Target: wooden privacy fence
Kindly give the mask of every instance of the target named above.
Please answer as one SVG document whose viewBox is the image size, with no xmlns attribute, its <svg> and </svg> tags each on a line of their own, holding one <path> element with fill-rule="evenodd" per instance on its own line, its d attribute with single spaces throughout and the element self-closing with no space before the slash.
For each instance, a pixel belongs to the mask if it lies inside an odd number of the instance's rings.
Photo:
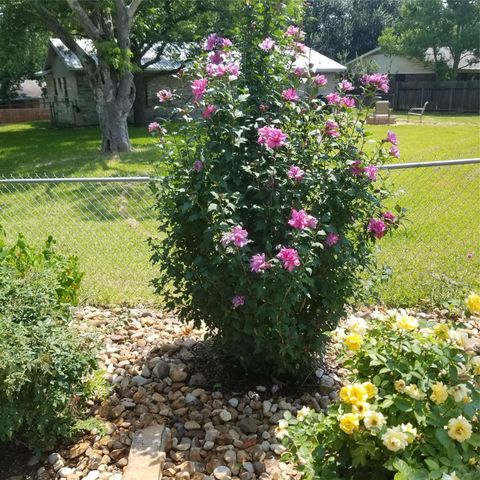
<svg viewBox="0 0 480 480">
<path fill-rule="evenodd" d="M 390 100 L 396 110 L 407 110 L 413 107 L 421 107 L 427 100 L 429 103 L 427 111 L 457 112 L 460 113 L 476 113 L 480 112 L 480 81 L 444 81 L 442 82 L 396 82 Z"/>
<path fill-rule="evenodd" d="M 9 108 L 7 109 L 0 109 L 0 123 L 11 123 L 28 122 L 38 120 L 50 120 L 50 110 L 47 108 Z"/>
</svg>

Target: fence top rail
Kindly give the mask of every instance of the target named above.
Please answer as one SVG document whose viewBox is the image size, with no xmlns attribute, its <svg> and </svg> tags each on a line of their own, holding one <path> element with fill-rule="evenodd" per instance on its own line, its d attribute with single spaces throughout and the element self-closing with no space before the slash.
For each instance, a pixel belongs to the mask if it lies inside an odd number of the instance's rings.
<svg viewBox="0 0 480 480">
<path fill-rule="evenodd" d="M 155 177 L 147 176 L 138 176 L 122 177 L 52 177 L 12 178 L 0 177 L 0 184 L 17 184 L 56 183 L 114 183 L 125 182 L 123 183 L 135 182 L 140 183 L 155 180 Z M 480 158 L 471 158 L 467 159 L 461 159 L 437 161 L 425 162 L 399 163 L 379 166 L 380 169 L 387 170 L 415 168 L 432 167 L 439 167 L 472 164 L 480 164 Z"/>
</svg>

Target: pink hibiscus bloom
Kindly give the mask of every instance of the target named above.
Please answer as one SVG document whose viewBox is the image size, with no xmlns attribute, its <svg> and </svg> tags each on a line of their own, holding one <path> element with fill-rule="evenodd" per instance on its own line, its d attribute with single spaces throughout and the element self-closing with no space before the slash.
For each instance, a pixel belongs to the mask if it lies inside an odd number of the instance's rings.
<svg viewBox="0 0 480 480">
<path fill-rule="evenodd" d="M 308 228 L 316 228 L 318 222 L 316 218 L 310 215 L 303 209 L 299 211 L 292 209 L 291 213 L 291 217 L 287 223 L 294 228 L 302 230 Z"/>
<path fill-rule="evenodd" d="M 193 164 L 193 169 L 194 171 L 199 172 L 203 169 L 203 162 L 199 160 L 196 160 Z"/>
<path fill-rule="evenodd" d="M 286 142 L 287 134 L 285 134 L 279 129 L 267 126 L 265 126 L 258 129 L 259 136 L 258 141 L 259 144 L 263 144 L 270 148 L 274 149 L 282 147 Z"/>
<path fill-rule="evenodd" d="M 385 223 L 381 220 L 371 218 L 367 227 L 368 231 L 372 233 L 374 237 L 378 239 L 382 238 L 385 234 L 387 229 Z"/>
<path fill-rule="evenodd" d="M 156 122 L 151 122 L 148 126 L 148 131 L 149 133 L 153 133 L 157 131 L 160 131 L 160 125 Z"/>
<path fill-rule="evenodd" d="M 287 29 L 285 33 L 285 36 L 287 36 L 291 37 L 295 39 L 301 40 L 304 38 L 305 34 L 300 28 L 292 25 L 290 25 Z"/>
<path fill-rule="evenodd" d="M 306 70 L 304 68 L 300 67 L 296 67 L 294 70 L 294 75 L 298 77 L 304 77 L 306 74 Z"/>
<path fill-rule="evenodd" d="M 355 176 L 362 176 L 364 169 L 361 165 L 361 160 L 357 160 L 353 162 L 353 163 L 350 167 L 350 172 Z"/>
<path fill-rule="evenodd" d="M 287 176 L 292 179 L 298 182 L 302 180 L 304 178 L 305 172 L 297 166 L 293 165 L 292 165 L 287 173 Z"/>
<path fill-rule="evenodd" d="M 244 305 L 245 303 L 245 296 L 243 295 L 237 295 L 232 298 L 232 302 L 233 308 L 237 308 Z"/>
<path fill-rule="evenodd" d="M 400 152 L 397 146 L 393 145 L 390 147 L 389 154 L 392 156 L 396 158 L 400 158 Z"/>
<path fill-rule="evenodd" d="M 299 100 L 300 98 L 297 92 L 294 88 L 288 88 L 282 92 L 282 96 L 284 100 L 289 101 L 295 102 Z"/>
<path fill-rule="evenodd" d="M 231 243 L 240 248 L 242 248 L 250 242 L 248 239 L 248 232 L 239 225 L 232 227 L 231 231 L 223 235 L 221 242 L 224 247 Z"/>
<path fill-rule="evenodd" d="M 370 165 L 364 168 L 364 172 L 368 179 L 372 181 L 375 181 L 377 178 L 378 173 L 378 169 L 376 166 Z"/>
<path fill-rule="evenodd" d="M 209 51 L 210 51 L 214 50 L 217 46 L 221 45 L 222 39 L 220 36 L 215 33 L 213 33 L 208 36 L 205 41 L 203 46 L 204 50 Z"/>
<path fill-rule="evenodd" d="M 226 66 L 226 73 L 227 71 L 230 75 L 229 76 L 229 80 L 236 80 L 238 77 L 240 73 L 240 68 L 239 64 L 235 63 L 231 63 L 227 65 Z"/>
<path fill-rule="evenodd" d="M 211 52 L 208 57 L 208 59 L 211 64 L 218 65 L 222 63 L 224 61 L 225 57 L 223 52 L 219 51 L 214 51 L 216 52 Z"/>
<path fill-rule="evenodd" d="M 340 95 L 338 93 L 334 92 L 331 93 L 325 96 L 325 100 L 326 99 L 328 104 L 331 105 L 339 105 L 342 103 L 342 99 Z"/>
<path fill-rule="evenodd" d="M 327 78 L 323 75 L 316 75 L 313 79 L 313 83 L 318 86 L 323 86 L 327 84 L 328 82 Z"/>
<path fill-rule="evenodd" d="M 398 143 L 398 139 L 396 134 L 392 131 L 388 130 L 386 139 L 384 141 L 392 144 L 393 145 L 397 145 Z"/>
<path fill-rule="evenodd" d="M 362 76 L 361 81 L 365 86 L 374 86 L 378 90 L 380 90 L 387 94 L 389 90 L 389 83 L 388 74 L 375 73 L 373 74 L 366 74 Z"/>
<path fill-rule="evenodd" d="M 269 37 L 267 37 L 259 44 L 259 48 L 266 52 L 268 52 L 272 50 L 275 47 L 276 43 L 274 40 Z"/>
<path fill-rule="evenodd" d="M 327 247 L 331 247 L 335 245 L 339 242 L 340 238 L 340 237 L 338 234 L 331 232 L 329 233 L 328 233 L 326 238 L 325 240 L 325 244 Z"/>
<path fill-rule="evenodd" d="M 193 81 L 192 88 L 192 92 L 194 96 L 195 101 L 199 101 L 203 96 L 206 90 L 208 84 L 208 80 L 206 79 L 200 78 L 202 79 L 197 79 Z"/>
<path fill-rule="evenodd" d="M 299 257 L 297 250 L 293 248 L 288 248 L 282 247 L 280 251 L 277 255 L 277 258 L 282 261 L 284 268 L 291 272 L 297 267 L 299 267 L 301 263 Z"/>
<path fill-rule="evenodd" d="M 250 262 L 250 267 L 251 271 L 257 273 L 261 273 L 265 271 L 271 267 L 271 265 L 267 260 L 266 262 L 266 257 L 264 253 L 260 253 L 262 254 L 257 254 L 251 257 Z"/>
<path fill-rule="evenodd" d="M 172 91 L 167 89 L 166 89 L 158 91 L 157 93 L 157 97 L 160 103 L 162 103 L 170 101 L 172 99 L 173 95 Z"/>
<path fill-rule="evenodd" d="M 392 224 L 394 223 L 396 219 L 396 215 L 389 211 L 386 211 L 382 213 L 382 217 L 387 224 Z"/>
<path fill-rule="evenodd" d="M 338 130 L 339 126 L 338 123 L 333 120 L 330 119 L 326 121 L 325 126 L 325 134 L 334 138 L 336 138 L 340 136 L 340 134 Z"/>
<path fill-rule="evenodd" d="M 345 79 L 338 84 L 338 86 L 342 91 L 346 92 L 354 90 L 353 84 L 347 80 Z"/>
<path fill-rule="evenodd" d="M 205 119 L 210 119 L 213 114 L 217 109 L 216 105 L 210 104 L 203 110 L 202 115 Z"/>
</svg>

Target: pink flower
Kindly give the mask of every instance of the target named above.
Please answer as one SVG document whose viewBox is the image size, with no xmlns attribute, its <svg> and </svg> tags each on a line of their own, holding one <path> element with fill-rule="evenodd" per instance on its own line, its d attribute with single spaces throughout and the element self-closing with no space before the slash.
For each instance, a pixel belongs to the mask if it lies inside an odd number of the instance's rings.
<svg viewBox="0 0 480 480">
<path fill-rule="evenodd" d="M 327 247 L 331 247 L 335 245 L 339 242 L 340 238 L 340 237 L 338 234 L 331 232 L 329 233 L 328 233 L 326 238 L 325 240 L 325 244 Z"/>
<path fill-rule="evenodd" d="M 226 65 L 226 71 L 230 74 L 229 76 L 229 80 L 233 80 L 237 79 L 240 73 L 240 69 L 239 64 L 235 63 L 231 63 L 231 64 Z"/>
<path fill-rule="evenodd" d="M 220 51 L 216 51 L 209 54 L 208 59 L 211 64 L 217 65 L 221 64 L 224 60 L 225 59 L 224 55 L 225 54 Z"/>
<path fill-rule="evenodd" d="M 338 123 L 333 120 L 330 119 L 326 121 L 325 126 L 325 134 L 334 138 L 336 138 L 340 136 L 340 134 L 338 130 L 339 126 Z"/>
<path fill-rule="evenodd" d="M 222 38 L 220 43 L 221 47 L 225 48 L 230 47 L 233 45 L 232 41 L 230 39 L 226 38 Z"/>
<path fill-rule="evenodd" d="M 387 224 L 389 224 L 389 225 L 394 223 L 396 219 L 396 215 L 389 211 L 386 211 L 382 213 L 382 217 Z"/>
<path fill-rule="evenodd" d="M 288 248 L 282 247 L 280 251 L 277 255 L 277 258 L 282 261 L 284 268 L 291 272 L 297 267 L 299 267 L 301 263 L 299 257 L 297 250 L 293 248 Z"/>
<path fill-rule="evenodd" d="M 307 52 L 307 48 L 306 45 L 300 42 L 294 42 L 293 49 L 296 52 L 305 54 Z"/>
<path fill-rule="evenodd" d="M 389 154 L 392 156 L 396 158 L 400 158 L 400 152 L 397 146 L 393 145 L 390 147 Z"/>
<path fill-rule="evenodd" d="M 285 33 L 285 36 L 293 37 L 295 39 L 301 40 L 304 38 L 305 34 L 300 28 L 292 25 L 290 25 L 287 29 Z"/>
<path fill-rule="evenodd" d="M 349 108 L 354 108 L 356 104 L 354 98 L 348 97 L 343 97 L 342 102 L 344 107 Z"/>
<path fill-rule="evenodd" d="M 148 131 L 149 133 L 153 133 L 157 131 L 160 131 L 160 125 L 156 122 L 151 122 L 148 126 Z"/>
<path fill-rule="evenodd" d="M 338 84 L 338 86 L 342 91 L 346 92 L 354 90 L 352 83 L 345 79 Z"/>
<path fill-rule="evenodd" d="M 367 176 L 369 180 L 374 181 L 377 179 L 378 169 L 376 166 L 370 165 L 366 167 L 365 166 L 364 171 L 365 175 Z"/>
<path fill-rule="evenodd" d="M 386 139 L 384 141 L 392 144 L 393 145 L 397 145 L 398 143 L 398 139 L 396 134 L 392 131 L 388 130 Z"/>
<path fill-rule="evenodd" d="M 238 225 L 233 227 L 232 227 L 231 231 L 223 235 L 221 242 L 224 247 L 231 243 L 240 248 L 242 248 L 250 242 L 248 239 L 248 232 Z"/>
<path fill-rule="evenodd" d="M 287 173 L 287 176 L 297 182 L 301 181 L 304 177 L 305 173 L 300 167 L 293 165 L 292 165 Z"/>
<path fill-rule="evenodd" d="M 318 86 L 323 86 L 327 84 L 328 82 L 327 78 L 323 75 L 316 75 L 313 79 L 313 83 Z"/>
<path fill-rule="evenodd" d="M 203 169 L 203 162 L 199 160 L 196 160 L 193 164 L 193 169 L 194 171 L 199 172 Z"/>
<path fill-rule="evenodd" d="M 208 84 L 208 80 L 206 79 L 200 78 L 202 79 L 197 79 L 193 81 L 192 88 L 192 92 L 194 96 L 195 101 L 199 101 L 203 96 L 206 90 Z"/>
<path fill-rule="evenodd" d="M 165 89 L 158 92 L 157 91 L 157 96 L 160 103 L 162 103 L 170 101 L 172 99 L 173 95 L 172 91 L 167 89 Z"/>
<path fill-rule="evenodd" d="M 361 165 L 361 160 L 355 160 L 350 167 L 350 172 L 355 176 L 362 176 L 364 169 Z"/>
<path fill-rule="evenodd" d="M 300 98 L 297 92 L 294 88 L 288 88 L 282 92 L 282 96 L 284 100 L 289 101 L 295 102 L 299 100 Z"/>
<path fill-rule="evenodd" d="M 265 144 L 269 148 L 273 149 L 282 147 L 286 142 L 287 134 L 285 134 L 279 129 L 267 126 L 265 126 L 258 129 L 259 136 L 258 141 L 259 144 Z"/>
<path fill-rule="evenodd" d="M 302 77 L 306 75 L 306 72 L 304 68 L 300 67 L 296 67 L 294 70 L 294 75 L 296 75 L 298 77 Z"/>
<path fill-rule="evenodd" d="M 387 94 L 389 90 L 389 83 L 388 74 L 375 73 L 373 74 L 366 74 L 361 77 L 361 82 L 366 86 L 374 86 L 378 90 L 380 90 Z"/>
<path fill-rule="evenodd" d="M 328 104 L 333 105 L 339 105 L 342 103 L 342 99 L 338 93 L 334 92 L 331 93 L 325 96 L 326 99 Z"/>
<path fill-rule="evenodd" d="M 270 37 L 266 37 L 259 45 L 260 49 L 264 50 L 262 51 L 268 52 L 274 48 L 276 44 L 276 42 L 272 39 Z"/>
<path fill-rule="evenodd" d="M 386 231 L 386 224 L 381 220 L 371 218 L 368 225 L 368 231 L 372 233 L 373 234 L 375 238 L 379 239 L 383 237 L 385 235 Z"/>
<path fill-rule="evenodd" d="M 222 38 L 215 33 L 209 35 L 205 41 L 203 46 L 204 50 L 209 51 L 211 51 L 221 44 Z"/>
<path fill-rule="evenodd" d="M 303 209 L 299 211 L 292 209 L 291 213 L 291 217 L 288 224 L 294 228 L 302 230 L 308 228 L 316 228 L 318 222 L 316 218 L 310 215 Z"/>
<path fill-rule="evenodd" d="M 266 262 L 266 257 L 264 253 L 260 253 L 262 254 L 257 254 L 251 257 L 250 262 L 250 267 L 251 271 L 257 273 L 261 273 L 265 271 L 271 267 L 271 265 L 267 260 Z"/>
<path fill-rule="evenodd" d="M 245 303 L 245 296 L 243 295 L 237 295 L 232 298 L 232 302 L 233 308 L 237 308 L 244 305 Z"/>
<path fill-rule="evenodd" d="M 216 105 L 210 104 L 203 110 L 202 115 L 205 119 L 210 119 L 213 114 L 217 109 Z"/>
</svg>

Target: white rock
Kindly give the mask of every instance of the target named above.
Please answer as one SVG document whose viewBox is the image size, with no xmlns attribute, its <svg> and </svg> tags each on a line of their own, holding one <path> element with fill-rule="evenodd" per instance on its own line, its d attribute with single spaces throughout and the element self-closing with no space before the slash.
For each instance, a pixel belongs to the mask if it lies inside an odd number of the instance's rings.
<svg viewBox="0 0 480 480">
<path fill-rule="evenodd" d="M 93 470 L 88 473 L 87 476 L 85 476 L 83 480 L 97 480 L 100 476 L 100 472 L 97 470 Z"/>
<path fill-rule="evenodd" d="M 237 456 L 235 451 L 233 450 L 229 450 L 225 452 L 224 457 L 226 463 L 230 465 L 236 463 L 237 459 Z"/>
<path fill-rule="evenodd" d="M 272 403 L 270 401 L 266 400 L 262 402 L 262 408 L 264 414 L 269 413 L 272 406 Z"/>
<path fill-rule="evenodd" d="M 213 473 L 214 477 L 218 480 L 224 480 L 228 479 L 231 475 L 231 471 L 228 467 L 224 466 L 218 466 L 218 467 L 214 469 Z"/>
<path fill-rule="evenodd" d="M 236 398 L 232 398 L 228 400 L 229 405 L 233 407 L 233 408 L 237 408 L 237 407 L 239 404 L 239 400 Z"/>
<path fill-rule="evenodd" d="M 59 460 L 62 460 L 62 458 L 60 454 L 56 453 L 53 453 L 48 456 L 48 462 L 53 465 L 54 464 Z"/>
<path fill-rule="evenodd" d="M 57 473 L 61 478 L 65 478 L 69 475 L 73 473 L 74 471 L 72 468 L 68 467 L 63 467 L 59 469 Z"/>
<path fill-rule="evenodd" d="M 224 422 L 228 422 L 231 421 L 232 417 L 231 413 L 227 410 L 222 410 L 219 414 L 220 419 Z"/>
</svg>

